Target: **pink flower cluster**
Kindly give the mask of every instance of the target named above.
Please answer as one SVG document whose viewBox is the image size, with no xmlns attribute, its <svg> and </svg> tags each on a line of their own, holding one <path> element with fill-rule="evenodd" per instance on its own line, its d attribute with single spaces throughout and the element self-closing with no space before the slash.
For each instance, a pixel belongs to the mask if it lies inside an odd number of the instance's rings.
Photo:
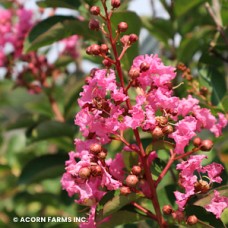
<svg viewBox="0 0 228 228">
<path fill-rule="evenodd" d="M 70 160 L 66 162 L 66 173 L 64 174 L 61 182 L 64 189 L 66 189 L 70 196 L 77 194 L 79 195 L 79 203 L 94 205 L 100 200 L 107 190 L 118 189 L 122 184 L 124 175 L 123 171 L 124 165 L 121 155 L 117 154 L 115 159 L 107 161 L 98 159 L 95 159 L 89 148 L 94 143 L 99 143 L 103 145 L 110 143 L 113 136 L 119 137 L 125 129 L 135 129 L 140 128 L 144 131 L 150 133 L 159 128 L 162 135 L 160 138 L 173 142 L 175 146 L 174 151 L 177 154 L 184 154 L 186 146 L 191 142 L 192 138 L 204 129 L 208 129 L 218 137 L 221 133 L 222 128 L 226 126 L 227 121 L 222 113 L 218 114 L 218 120 L 211 113 L 209 109 L 199 107 L 199 101 L 191 96 L 181 99 L 175 95 L 170 81 L 176 77 L 175 68 L 169 66 L 165 66 L 156 55 L 147 55 L 136 57 L 133 62 L 132 70 L 140 72 L 138 76 L 134 79 L 134 87 L 138 87 L 135 104 L 131 106 L 127 105 L 129 98 L 127 94 L 117 81 L 114 70 L 108 69 L 96 69 L 92 71 L 80 95 L 78 102 L 81 109 L 77 114 L 75 118 L 75 124 L 79 126 L 82 134 L 87 140 L 83 141 L 76 139 L 76 152 L 70 152 Z M 221 179 L 219 175 L 223 169 L 221 165 L 215 163 L 203 167 L 199 164 L 207 156 L 201 155 L 196 155 L 178 165 L 177 169 L 181 170 L 180 183 L 185 190 L 185 193 L 175 192 L 179 208 L 183 209 L 187 201 L 192 195 L 196 194 L 196 183 L 200 183 L 197 176 L 194 172 L 207 174 L 209 179 L 208 186 L 215 182 L 220 183 Z M 99 176 L 90 175 L 85 181 L 81 179 L 79 173 L 81 168 L 86 167 L 90 170 L 92 165 L 99 165 L 102 170 Z M 144 183 L 140 183 L 141 189 L 149 198 L 151 194 L 148 184 Z M 168 125 L 176 126 L 172 130 L 167 132 L 164 128 Z M 156 157 L 156 153 L 153 152 L 151 162 Z M 75 159 L 81 159 L 77 162 Z M 137 144 L 134 148 L 138 148 Z"/>
<path fill-rule="evenodd" d="M 188 160 L 184 161 L 177 165 L 177 170 L 181 170 L 179 177 L 179 184 L 185 191 L 184 193 L 177 191 L 174 192 L 176 198 L 176 202 L 179 206 L 179 210 L 183 211 L 186 204 L 190 197 L 196 194 L 201 193 L 205 193 L 209 191 L 210 187 L 214 182 L 219 183 L 223 182 L 220 175 L 224 168 L 221 164 L 216 163 L 212 163 L 203 167 L 201 164 L 203 160 L 208 157 L 204 155 L 195 155 L 190 157 Z M 225 201 L 221 200 L 217 200 L 217 208 L 211 211 L 211 205 L 218 198 L 218 194 L 216 194 L 210 205 L 205 207 L 205 209 L 212 212 L 219 218 L 222 212 L 221 208 L 223 208 L 224 202 L 226 202 L 226 207 L 228 206 L 227 201 L 228 203 L 228 198 L 224 197 Z M 221 203 L 221 205 L 218 204 Z"/>
<path fill-rule="evenodd" d="M 24 8 L 14 10 L 12 9 L 0 9 L 1 18 L 0 21 L 0 66 L 5 66 L 7 59 L 6 52 L 5 54 L 6 45 L 11 45 L 11 48 L 13 48 L 14 57 L 20 57 L 22 52 L 23 44 L 25 37 L 33 25 L 32 11 L 24 9 Z"/>
</svg>

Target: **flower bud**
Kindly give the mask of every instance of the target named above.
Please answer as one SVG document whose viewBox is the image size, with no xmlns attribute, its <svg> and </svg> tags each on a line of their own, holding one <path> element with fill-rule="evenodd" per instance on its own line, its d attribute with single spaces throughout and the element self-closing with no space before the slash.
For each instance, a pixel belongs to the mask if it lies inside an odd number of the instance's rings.
<svg viewBox="0 0 228 228">
<path fill-rule="evenodd" d="M 120 194 L 123 195 L 127 195 L 131 193 L 131 191 L 129 187 L 123 186 L 121 187 L 120 188 Z"/>
<path fill-rule="evenodd" d="M 200 149 L 203 151 L 210 151 L 211 150 L 213 146 L 213 142 L 211 140 L 207 139 L 208 140 L 204 140 L 202 141 Z"/>
<path fill-rule="evenodd" d="M 146 72 L 149 68 L 150 67 L 148 63 L 144 62 L 143 61 L 140 65 L 140 71 L 142 72 Z"/>
<path fill-rule="evenodd" d="M 101 152 L 102 150 L 102 146 L 101 145 L 97 143 L 92 143 L 94 144 L 91 144 L 89 148 L 90 152 L 90 153 L 95 154 L 97 154 Z"/>
<path fill-rule="evenodd" d="M 101 176 L 102 174 L 102 170 L 101 166 L 97 165 L 93 166 L 95 165 L 91 166 L 91 172 L 92 176 L 96 177 L 97 176 Z"/>
<path fill-rule="evenodd" d="M 111 6 L 114 8 L 118 8 L 119 7 L 121 3 L 120 0 L 111 0 Z"/>
<path fill-rule="evenodd" d="M 141 174 L 142 170 L 140 166 L 133 166 L 131 170 L 131 171 L 134 175 L 138 175 Z"/>
<path fill-rule="evenodd" d="M 156 126 L 152 132 L 152 137 L 156 139 L 162 138 L 164 135 L 162 129 L 160 127 Z"/>
<path fill-rule="evenodd" d="M 192 215 L 188 217 L 186 223 L 189 225 L 193 225 L 197 223 L 198 222 L 198 218 L 194 215 Z"/>
<path fill-rule="evenodd" d="M 140 70 L 138 68 L 132 67 L 131 68 L 128 74 L 132 79 L 136 79 L 140 74 Z"/>
<path fill-rule="evenodd" d="M 106 44 L 101 44 L 100 49 L 100 50 L 102 54 L 106 54 L 107 53 L 109 49 L 107 45 Z"/>
<path fill-rule="evenodd" d="M 207 181 L 201 180 L 200 180 L 194 184 L 194 191 L 197 193 L 207 193 L 209 191 L 210 187 Z"/>
<path fill-rule="evenodd" d="M 79 171 L 79 173 L 78 174 L 81 179 L 88 179 L 90 175 L 91 171 L 88 167 L 82 167 Z"/>
<path fill-rule="evenodd" d="M 110 68 L 112 64 L 111 61 L 107 60 L 109 59 L 104 59 L 102 62 L 104 66 L 108 67 L 109 68 Z"/>
<path fill-rule="evenodd" d="M 93 55 L 99 55 L 100 53 L 100 46 L 96 44 L 94 44 L 90 46 L 90 50 Z"/>
<path fill-rule="evenodd" d="M 99 155 L 97 155 L 99 159 L 104 160 L 106 158 L 107 154 L 107 152 L 102 150 L 102 151 L 97 154 Z"/>
<path fill-rule="evenodd" d="M 155 117 L 156 120 L 160 126 L 163 126 L 167 124 L 168 123 L 168 119 L 166 117 L 162 116 L 159 116 Z"/>
<path fill-rule="evenodd" d="M 162 130 L 164 134 L 171 134 L 173 131 L 173 127 L 170 125 L 166 125 L 168 126 L 165 126 Z"/>
<path fill-rule="evenodd" d="M 130 34 L 129 39 L 129 41 L 131 44 L 137 41 L 138 40 L 138 36 L 135 34 Z"/>
<path fill-rule="evenodd" d="M 100 8 L 97 6 L 93 6 L 90 8 L 90 12 L 91 14 L 96 16 L 100 14 Z"/>
<path fill-rule="evenodd" d="M 126 185 L 130 187 L 135 187 L 139 180 L 137 176 L 135 175 L 128 175 L 126 179 Z"/>
<path fill-rule="evenodd" d="M 118 25 L 118 31 L 121 32 L 126 32 L 128 28 L 128 24 L 125 22 L 120 22 Z"/>
<path fill-rule="evenodd" d="M 129 40 L 130 36 L 129 35 L 125 35 L 121 37 L 123 38 L 120 39 L 120 41 L 124 46 L 129 45 Z"/>
<path fill-rule="evenodd" d="M 208 92 L 208 88 L 204 86 L 200 88 L 200 94 L 204 96 L 207 96 Z"/>
<path fill-rule="evenodd" d="M 89 22 L 89 29 L 97 31 L 100 29 L 99 21 L 95 19 L 91 19 Z"/>
<path fill-rule="evenodd" d="M 197 137 L 193 139 L 193 144 L 195 147 L 199 147 L 200 146 L 202 141 L 201 138 Z"/>
<path fill-rule="evenodd" d="M 173 209 L 170 205 L 164 205 L 162 209 L 163 213 L 167 215 L 171 215 L 172 214 L 174 210 Z"/>
<path fill-rule="evenodd" d="M 86 48 L 86 52 L 88 55 L 92 55 L 91 46 L 90 46 Z"/>
</svg>

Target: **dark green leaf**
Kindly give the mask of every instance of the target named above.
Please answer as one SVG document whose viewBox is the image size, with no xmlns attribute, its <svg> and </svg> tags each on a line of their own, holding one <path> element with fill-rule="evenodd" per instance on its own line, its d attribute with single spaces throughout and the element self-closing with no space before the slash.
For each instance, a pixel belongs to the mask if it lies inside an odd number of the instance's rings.
<svg viewBox="0 0 228 228">
<path fill-rule="evenodd" d="M 153 162 L 151 166 L 151 172 L 155 179 L 156 180 L 164 168 L 166 164 L 165 162 L 158 158 L 156 158 Z"/>
<path fill-rule="evenodd" d="M 132 193 L 128 195 L 124 196 L 125 195 L 116 195 L 116 192 L 114 191 L 110 192 L 108 192 L 99 203 L 97 208 L 97 215 L 96 217 L 97 221 L 101 221 L 102 220 L 106 217 L 114 213 L 119 210 L 123 207 L 132 202 L 137 200 L 142 197 L 143 197 L 143 195 L 138 193 Z"/>
<path fill-rule="evenodd" d="M 107 222 L 103 222 L 100 224 L 98 224 L 98 228 L 101 228 L 114 227 L 118 225 L 127 224 L 131 224 L 131 228 L 132 227 L 132 223 L 142 220 L 148 219 L 147 218 L 147 217 L 140 214 L 139 213 L 127 210 L 121 210 L 111 215 Z"/>
<path fill-rule="evenodd" d="M 77 9 L 80 5 L 80 0 L 45 0 L 43 1 L 38 1 L 37 4 L 41 7 L 45 8 L 46 7 L 54 7 L 52 8 L 58 7 L 74 9 Z"/>
<path fill-rule="evenodd" d="M 143 26 L 150 32 L 152 36 L 156 37 L 159 41 L 163 42 L 165 45 L 169 46 L 168 41 L 174 37 L 175 31 L 172 24 L 172 21 L 161 18 L 157 18 L 153 19 L 144 17 L 142 20 Z"/>
<path fill-rule="evenodd" d="M 228 110 L 228 93 L 227 91 L 224 97 L 223 97 L 218 105 L 218 107 L 222 108 L 227 114 Z"/>
<path fill-rule="evenodd" d="M 170 149 L 174 149 L 174 144 L 170 142 L 166 141 L 162 141 L 164 140 L 160 141 L 156 141 L 150 144 L 146 147 L 146 152 L 147 154 L 153 151 L 156 151 L 164 149 L 169 151 Z M 150 140 L 151 142 L 151 139 Z"/>
<path fill-rule="evenodd" d="M 195 0 L 187 1 L 183 2 L 182 0 L 175 0 L 174 3 L 174 11 L 176 16 L 179 17 L 183 15 L 196 7 L 205 2 L 207 1 L 205 0 Z"/>
<path fill-rule="evenodd" d="M 40 181 L 45 179 L 58 177 L 62 175 L 64 171 L 64 168 L 65 160 L 69 159 L 67 154 L 55 154 L 53 155 L 46 155 L 38 157 L 34 159 L 27 163 L 27 165 L 23 168 L 22 172 L 19 177 L 18 183 L 21 184 L 28 184 Z"/>
<path fill-rule="evenodd" d="M 31 135 L 30 137 L 32 141 L 46 140 L 47 139 L 61 137 L 68 137 L 73 138 L 76 128 L 72 125 L 65 123 L 58 122 L 54 121 L 45 121 L 47 122 L 43 122 L 31 131 Z"/>
<path fill-rule="evenodd" d="M 53 43 L 62 39 L 70 36 L 75 34 L 83 36 L 86 39 L 93 39 L 97 40 L 101 39 L 101 35 L 99 32 L 89 31 L 88 28 L 88 21 L 82 21 L 74 17 L 70 16 L 61 16 L 57 15 L 48 18 L 42 21 L 35 26 L 33 28 L 30 32 L 24 44 L 24 51 L 27 52 L 34 50 L 36 50 L 41 47 L 52 44 Z"/>
</svg>

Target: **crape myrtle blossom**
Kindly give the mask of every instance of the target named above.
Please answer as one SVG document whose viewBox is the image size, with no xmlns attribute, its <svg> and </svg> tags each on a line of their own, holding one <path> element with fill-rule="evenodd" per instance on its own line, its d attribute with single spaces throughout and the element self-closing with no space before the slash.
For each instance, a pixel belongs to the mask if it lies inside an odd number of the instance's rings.
<svg viewBox="0 0 228 228">
<path fill-rule="evenodd" d="M 215 182 L 217 183 L 221 183 L 222 179 L 220 176 L 224 168 L 221 164 L 216 163 L 212 163 L 208 165 L 204 166 L 201 165 L 202 161 L 208 157 L 204 155 L 195 155 L 190 157 L 188 160 L 184 161 L 177 165 L 177 170 L 181 170 L 179 177 L 179 185 L 184 189 L 184 193 L 177 191 L 174 192 L 176 198 L 176 202 L 179 206 L 179 210 L 183 211 L 187 203 L 191 196 L 195 195 L 197 193 L 206 193 L 209 189 L 211 184 Z M 228 206 L 228 197 L 219 197 L 219 193 L 216 191 L 214 191 L 214 197 L 209 205 L 205 205 L 205 209 L 215 214 L 217 218 L 221 215 L 222 211 Z M 207 177 L 205 182 L 205 176 Z M 211 206 L 216 206 L 214 208 Z M 218 206 L 217 208 L 216 203 Z"/>
<path fill-rule="evenodd" d="M 136 152 L 140 151 L 140 147 L 136 142 L 131 144 L 125 144 L 121 153 L 117 153 L 114 159 L 110 159 L 100 158 L 98 154 L 91 153 L 91 145 L 98 143 L 103 146 L 110 143 L 115 136 L 118 139 L 125 130 L 130 129 L 136 130 L 140 128 L 144 131 L 151 134 L 156 139 L 167 140 L 174 145 L 174 153 L 180 155 L 184 155 L 187 146 L 191 143 L 193 138 L 204 129 L 208 129 L 218 137 L 221 133 L 222 128 L 227 125 L 227 121 L 222 113 L 218 113 L 218 120 L 211 113 L 209 109 L 199 107 L 199 101 L 190 95 L 185 98 L 180 98 L 174 95 L 171 80 L 175 78 L 176 74 L 173 67 L 164 65 L 157 55 L 147 55 L 136 57 L 133 62 L 132 68 L 138 68 L 139 76 L 133 79 L 137 82 L 133 85 L 138 87 L 140 92 L 136 94 L 135 101 L 131 106 L 127 105 L 130 98 L 124 89 L 117 80 L 115 71 L 111 69 L 96 69 L 91 71 L 90 77 L 88 77 L 78 100 L 78 103 L 81 109 L 76 115 L 75 120 L 75 124 L 79 126 L 85 140 L 75 139 L 76 151 L 69 154 L 70 158 L 66 163 L 66 171 L 61 181 L 63 188 L 67 191 L 70 196 L 77 194 L 79 198 L 78 203 L 93 205 L 92 213 L 97 203 L 108 191 L 117 189 L 122 186 L 125 187 L 126 170 L 122 155 L 122 153 Z M 177 165 L 177 169 L 181 171 L 179 179 L 179 183 L 184 190 L 184 192 L 175 191 L 176 200 L 180 211 L 183 210 L 189 198 L 199 192 L 203 192 L 209 189 L 213 182 L 221 183 L 222 179 L 220 177 L 223 167 L 219 164 L 213 163 L 203 167 L 200 162 L 207 157 L 204 155 L 195 155 Z M 145 176 L 139 176 L 140 180 L 136 188 L 142 192 L 146 197 L 150 198 L 152 194 L 149 183 L 145 180 Z M 157 151 L 151 151 L 147 158 L 149 167 L 157 156 Z M 94 166 L 100 166 L 99 175 L 93 173 Z M 88 171 L 88 176 L 85 177 L 80 173 L 83 168 Z M 148 68 L 146 71 L 140 70 L 142 64 Z M 142 164 L 140 156 L 137 163 Z M 201 178 L 207 176 L 208 182 Z M 167 131 L 167 126 L 171 127 L 171 130 Z M 153 134 L 154 129 L 159 133 Z M 93 215 L 91 212 L 89 221 Z"/>
</svg>

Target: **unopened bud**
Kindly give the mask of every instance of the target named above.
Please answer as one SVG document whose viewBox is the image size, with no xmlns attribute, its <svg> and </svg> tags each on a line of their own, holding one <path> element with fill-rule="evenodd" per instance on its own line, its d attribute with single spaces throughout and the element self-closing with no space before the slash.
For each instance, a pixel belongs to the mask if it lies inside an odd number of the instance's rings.
<svg viewBox="0 0 228 228">
<path fill-rule="evenodd" d="M 193 225 L 197 223 L 198 222 L 198 218 L 194 215 L 192 215 L 188 217 L 186 223 L 189 225 Z"/>
<path fill-rule="evenodd" d="M 168 121 L 167 117 L 162 116 L 159 116 L 155 117 L 156 120 L 160 126 L 163 126 L 167 124 L 168 122 Z"/>
<path fill-rule="evenodd" d="M 129 41 L 131 44 L 137 41 L 138 40 L 138 36 L 135 34 L 130 34 L 129 39 Z"/>
<path fill-rule="evenodd" d="M 118 25 L 118 30 L 119 32 L 123 32 L 127 31 L 128 27 L 128 24 L 125 22 L 120 22 Z"/>
<path fill-rule="evenodd" d="M 90 151 L 90 153 L 95 154 L 97 154 L 101 152 L 102 150 L 102 146 L 101 145 L 97 143 L 92 143 L 94 144 L 91 144 L 89 149 Z"/>
<path fill-rule="evenodd" d="M 199 147 L 200 146 L 202 141 L 201 138 L 197 137 L 193 139 L 193 144 L 195 147 Z"/>
<path fill-rule="evenodd" d="M 207 96 L 208 92 L 208 88 L 204 86 L 200 88 L 200 94 L 204 96 Z"/>
<path fill-rule="evenodd" d="M 120 0 L 111 0 L 111 6 L 114 8 L 118 8 L 119 7 L 121 3 Z"/>
<path fill-rule="evenodd" d="M 88 167 L 84 167 L 80 169 L 78 174 L 80 178 L 84 179 L 88 179 L 90 175 L 91 171 Z"/>
<path fill-rule="evenodd" d="M 112 63 L 112 62 L 107 59 L 104 59 L 102 62 L 104 66 L 109 67 L 107 68 L 111 67 Z"/>
<path fill-rule="evenodd" d="M 140 70 L 138 68 L 132 67 L 129 72 L 130 73 L 128 73 L 131 78 L 133 79 L 137 78 L 140 74 Z"/>
<path fill-rule="evenodd" d="M 152 132 L 152 137 L 156 139 L 162 138 L 164 135 L 162 129 L 160 127 L 156 126 Z"/>
<path fill-rule="evenodd" d="M 107 152 L 105 151 L 100 151 L 102 152 L 98 153 L 98 155 L 97 155 L 99 159 L 105 160 L 104 159 L 106 158 L 107 154 Z"/>
<path fill-rule="evenodd" d="M 171 215 L 172 214 L 174 210 L 173 209 L 170 205 L 164 205 L 162 209 L 163 213 L 167 215 Z"/>
<path fill-rule="evenodd" d="M 107 45 L 105 44 L 101 44 L 100 49 L 101 53 L 106 54 L 107 53 L 109 49 Z"/>
<path fill-rule="evenodd" d="M 91 46 L 90 46 L 86 48 L 86 52 L 88 55 L 92 55 Z"/>
<path fill-rule="evenodd" d="M 101 176 L 102 174 L 102 170 L 101 166 L 97 165 L 93 166 L 95 165 L 91 166 L 91 172 L 92 176 L 96 177 L 97 176 Z"/>
<path fill-rule="evenodd" d="M 100 46 L 96 44 L 94 44 L 90 46 L 90 52 L 94 55 L 99 55 L 100 53 Z"/>
<path fill-rule="evenodd" d="M 143 61 L 140 65 L 140 71 L 142 72 L 146 72 L 149 68 L 150 67 L 148 63 L 144 62 Z"/>
<path fill-rule="evenodd" d="M 173 131 L 173 127 L 170 125 L 166 125 L 168 126 L 165 126 L 162 130 L 164 134 L 171 134 Z"/>
<path fill-rule="evenodd" d="M 89 29 L 97 31 L 100 29 L 99 21 L 95 19 L 91 19 L 89 22 Z"/>
<path fill-rule="evenodd" d="M 125 35 L 121 37 L 123 38 L 120 39 L 120 41 L 124 46 L 129 45 L 129 40 L 130 36 L 129 35 Z"/>
<path fill-rule="evenodd" d="M 126 195 L 131 193 L 131 191 L 129 187 L 123 186 L 121 187 L 120 188 L 120 194 L 122 195 Z"/>
<path fill-rule="evenodd" d="M 126 185 L 130 187 L 135 187 L 139 180 L 137 176 L 135 175 L 128 175 L 126 179 Z"/>
<path fill-rule="evenodd" d="M 213 146 L 213 142 L 211 140 L 207 139 L 208 140 L 204 140 L 202 141 L 200 149 L 203 151 L 210 151 L 211 150 Z"/>
<path fill-rule="evenodd" d="M 207 193 L 209 191 L 210 187 L 207 181 L 201 180 L 200 180 L 194 184 L 194 189 L 196 193 Z"/>
<path fill-rule="evenodd" d="M 90 8 L 90 12 L 92 15 L 96 15 L 95 16 L 100 14 L 100 8 L 97 6 L 93 6 Z"/>
<path fill-rule="evenodd" d="M 142 170 L 140 166 L 133 166 L 131 170 L 131 171 L 134 175 L 138 175 L 141 174 Z"/>
</svg>

